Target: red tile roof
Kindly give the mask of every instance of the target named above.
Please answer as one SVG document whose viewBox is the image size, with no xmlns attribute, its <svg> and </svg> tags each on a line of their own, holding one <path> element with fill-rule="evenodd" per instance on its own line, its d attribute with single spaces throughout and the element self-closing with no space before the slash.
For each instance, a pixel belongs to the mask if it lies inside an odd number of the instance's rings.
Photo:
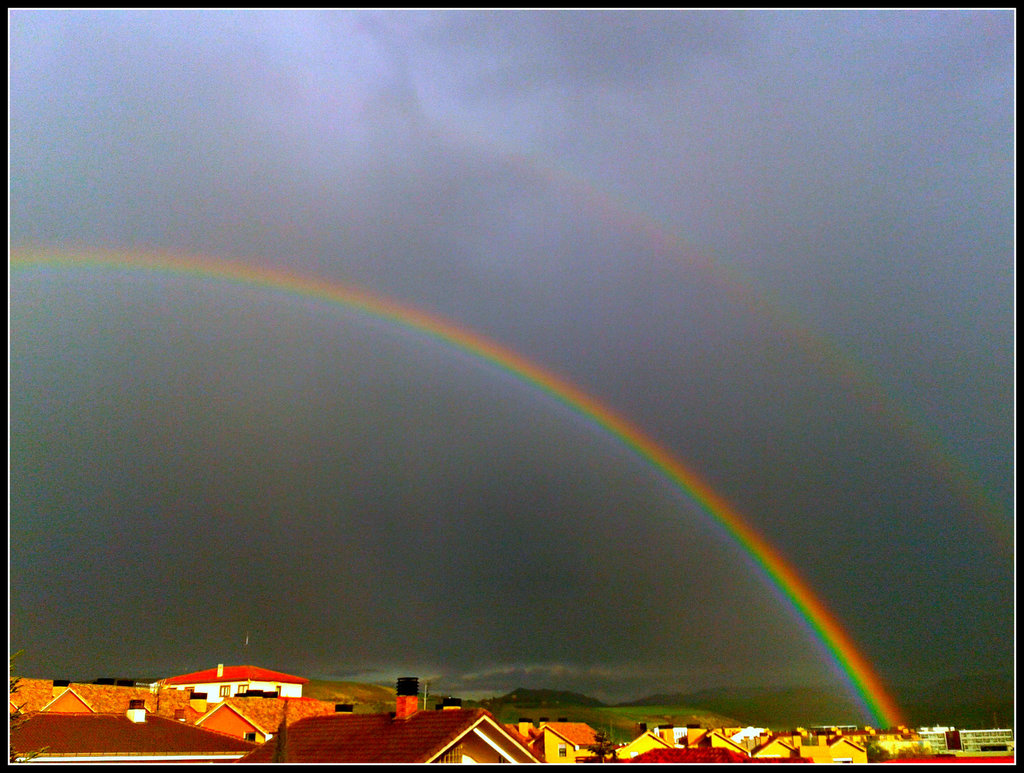
<svg viewBox="0 0 1024 773">
<path fill-rule="evenodd" d="M 592 727 L 585 723 L 579 722 L 549 722 L 544 724 L 541 730 L 548 729 L 556 733 L 565 739 L 571 744 L 585 747 L 596 743 L 596 732 Z"/>
<path fill-rule="evenodd" d="M 145 722 L 137 723 L 130 721 L 125 714 L 53 714 L 42 712 L 27 718 L 12 735 L 11 744 L 16 751 L 25 752 L 46 748 L 49 755 L 92 754 L 166 754 L 184 755 L 193 754 L 244 753 L 252 750 L 256 745 L 224 734 L 212 732 L 171 719 L 148 715 Z"/>
<path fill-rule="evenodd" d="M 20 678 L 17 687 L 17 691 L 11 695 L 11 701 L 17 706 L 21 706 L 24 713 L 28 714 L 40 711 L 57 696 L 70 688 L 85 701 L 92 710 L 101 713 L 114 713 L 126 711 L 131 700 L 143 700 L 148 712 L 174 719 L 176 710 L 184 710 L 188 721 L 193 723 L 201 715 L 190 707 L 187 692 L 165 689 L 155 693 L 147 687 L 132 687 L 116 685 L 101 685 L 73 682 L 67 687 L 59 687 L 54 691 L 52 680 L 46 679 Z"/>
<path fill-rule="evenodd" d="M 390 714 L 338 714 L 304 719 L 288 726 L 284 734 L 284 762 L 307 763 L 319 762 L 372 763 L 417 763 L 431 761 L 479 723 L 489 721 L 499 728 L 492 715 L 482 709 L 454 709 L 438 711 L 421 711 L 405 719 L 396 719 Z M 281 738 L 280 733 L 239 762 L 273 762 Z"/>
<path fill-rule="evenodd" d="M 221 706 L 226 705 L 235 709 L 247 719 L 266 731 L 276 733 L 283 719 L 287 717 L 288 724 L 312 716 L 334 715 L 335 711 L 334 704 L 307 697 L 296 698 L 244 697 L 230 697 L 218 704 L 214 704 L 204 717 L 211 714 Z"/>
<path fill-rule="evenodd" d="M 752 758 L 725 748 L 711 747 L 699 747 L 697 748 L 683 748 L 657 749 L 649 751 L 632 758 L 627 762 L 634 763 L 696 763 L 700 764 L 715 763 L 768 763 L 772 762 L 793 763 L 805 763 L 811 761 L 805 758 L 782 759 L 778 758 Z"/>
<path fill-rule="evenodd" d="M 217 667 L 183 675 L 169 677 L 160 681 L 166 685 L 203 683 L 254 681 L 278 682 L 294 684 L 306 684 L 309 680 L 305 678 L 290 675 L 250 665 L 224 666 L 222 675 L 218 676 Z"/>
</svg>

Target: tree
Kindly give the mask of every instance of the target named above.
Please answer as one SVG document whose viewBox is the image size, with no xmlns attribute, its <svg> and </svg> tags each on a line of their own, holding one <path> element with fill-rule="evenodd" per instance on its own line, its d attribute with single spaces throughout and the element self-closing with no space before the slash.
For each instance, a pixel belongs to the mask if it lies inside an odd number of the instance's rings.
<svg viewBox="0 0 1024 773">
<path fill-rule="evenodd" d="M 892 754 L 884 747 L 875 741 L 872 741 L 867 744 L 866 749 L 867 759 L 869 763 L 876 762 L 883 762 L 892 758 Z"/>
<path fill-rule="evenodd" d="M 10 700 L 13 707 L 10 713 L 9 754 L 9 759 L 11 763 L 28 761 L 46 751 L 47 749 L 16 753 L 13 745 L 15 733 L 28 718 L 23 710 L 25 704 L 15 704 L 15 696 L 18 691 L 21 678 L 15 675 L 15 662 L 23 653 L 22 649 L 9 656 L 10 672 Z"/>
<path fill-rule="evenodd" d="M 588 749 L 593 752 L 599 762 L 603 763 L 607 761 L 615 762 L 617 758 L 615 752 L 617 746 L 605 731 L 598 729 L 595 733 L 595 743 L 588 745 Z"/>
</svg>

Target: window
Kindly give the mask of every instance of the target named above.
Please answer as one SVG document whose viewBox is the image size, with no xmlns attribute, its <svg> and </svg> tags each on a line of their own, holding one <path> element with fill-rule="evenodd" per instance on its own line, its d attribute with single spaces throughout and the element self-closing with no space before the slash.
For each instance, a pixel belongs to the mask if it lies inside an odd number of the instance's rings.
<svg viewBox="0 0 1024 773">
<path fill-rule="evenodd" d="M 224 685 L 219 688 L 219 695 L 222 697 L 229 697 L 231 693 L 231 685 Z"/>
<path fill-rule="evenodd" d="M 558 755 L 561 759 L 567 757 L 567 745 L 561 742 L 558 746 Z"/>
<path fill-rule="evenodd" d="M 244 734 L 244 740 L 256 742 L 256 732 L 248 732 Z"/>
</svg>

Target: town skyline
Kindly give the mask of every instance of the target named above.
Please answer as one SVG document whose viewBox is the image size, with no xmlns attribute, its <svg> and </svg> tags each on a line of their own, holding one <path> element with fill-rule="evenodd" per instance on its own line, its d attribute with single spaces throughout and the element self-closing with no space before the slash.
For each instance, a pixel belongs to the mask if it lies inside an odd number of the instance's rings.
<svg viewBox="0 0 1024 773">
<path fill-rule="evenodd" d="M 832 689 L 879 716 L 905 686 L 1014 670 L 1015 11 L 10 11 L 9 639 L 28 674 L 93 678 L 126 668 L 141 676 L 231 660 L 248 631 L 250 660 L 332 678 L 417 675 L 471 694 L 495 685 L 552 684 L 609 697 L 754 685 L 806 685 Z"/>
</svg>

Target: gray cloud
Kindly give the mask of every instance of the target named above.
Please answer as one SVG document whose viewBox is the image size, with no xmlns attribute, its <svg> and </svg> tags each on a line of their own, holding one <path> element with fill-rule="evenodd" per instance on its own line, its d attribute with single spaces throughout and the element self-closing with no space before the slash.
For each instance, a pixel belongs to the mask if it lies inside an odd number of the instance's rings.
<svg viewBox="0 0 1024 773">
<path fill-rule="evenodd" d="M 1012 500 L 1013 48 L 1010 12 L 162 12 L 14 11 L 11 17 L 11 242 L 169 250 L 267 265 L 391 295 L 491 337 L 581 386 L 666 446 L 742 512 L 797 568 L 889 680 L 931 675 L 965 662 L 1008 665 L 1012 650 L 1010 562 L 1005 537 Z M 173 670 L 222 661 L 255 617 L 269 667 L 353 674 L 417 665 L 468 689 L 487 689 L 482 674 L 557 674 L 611 693 L 655 684 L 776 679 L 832 679 L 807 635 L 709 519 L 618 443 L 535 391 L 413 334 L 310 303 L 183 279 L 14 271 L 11 288 L 11 458 L 12 634 L 42 671 L 122 668 L 111 629 L 129 629 L 140 669 Z M 155 577 L 169 613 L 149 629 L 131 625 Z M 84 643 L 75 656 L 54 643 L 57 620 Z M 211 632 L 196 623 L 222 610 L 223 626 Z M 598 673 L 630 672 L 617 686 Z"/>
</svg>

